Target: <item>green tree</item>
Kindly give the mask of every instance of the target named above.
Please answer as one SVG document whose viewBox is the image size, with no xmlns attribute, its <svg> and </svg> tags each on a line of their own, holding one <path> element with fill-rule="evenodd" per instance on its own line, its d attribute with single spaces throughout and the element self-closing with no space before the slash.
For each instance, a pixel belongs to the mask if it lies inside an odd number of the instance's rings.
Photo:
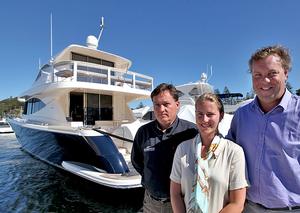
<svg viewBox="0 0 300 213">
<path fill-rule="evenodd" d="M 20 115 L 22 110 L 23 102 L 19 102 L 17 98 L 10 97 L 10 98 L 0 101 L 0 117 L 3 116 L 13 116 L 15 117 Z"/>
<path fill-rule="evenodd" d="M 214 90 L 215 95 L 216 94 L 220 94 L 220 92 L 218 88 Z"/>
<path fill-rule="evenodd" d="M 255 95 L 253 90 L 251 90 L 251 91 L 246 93 L 246 95 L 245 100 L 252 99 L 253 99 Z"/>
<path fill-rule="evenodd" d="M 250 94 L 251 93 L 247 92 L 245 97 L 245 101 L 246 100 L 250 99 Z"/>
<path fill-rule="evenodd" d="M 286 84 L 286 88 L 293 94 L 293 90 L 291 85 L 288 81 Z"/>
<path fill-rule="evenodd" d="M 225 86 L 223 92 L 225 94 L 230 94 L 230 92 L 227 86 Z"/>
</svg>

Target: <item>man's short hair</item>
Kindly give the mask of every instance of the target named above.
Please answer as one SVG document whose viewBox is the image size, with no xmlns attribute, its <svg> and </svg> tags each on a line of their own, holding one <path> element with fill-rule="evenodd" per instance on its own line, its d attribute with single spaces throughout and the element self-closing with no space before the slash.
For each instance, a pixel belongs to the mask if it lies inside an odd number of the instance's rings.
<svg viewBox="0 0 300 213">
<path fill-rule="evenodd" d="M 251 57 L 248 63 L 249 67 L 249 71 L 252 72 L 252 66 L 254 61 L 257 61 L 265 58 L 271 55 L 274 55 L 279 57 L 281 62 L 281 64 L 284 69 L 285 70 L 289 72 L 291 69 L 291 58 L 289 52 L 289 51 L 286 47 L 279 45 L 272 45 L 274 46 L 269 46 L 258 49 Z"/>
<path fill-rule="evenodd" d="M 163 83 L 159 84 L 152 92 L 151 95 L 151 99 L 153 102 L 153 97 L 156 96 L 165 91 L 169 91 L 169 92 L 175 101 L 179 101 L 178 100 L 179 97 L 178 92 L 174 85 L 165 83 Z"/>
</svg>

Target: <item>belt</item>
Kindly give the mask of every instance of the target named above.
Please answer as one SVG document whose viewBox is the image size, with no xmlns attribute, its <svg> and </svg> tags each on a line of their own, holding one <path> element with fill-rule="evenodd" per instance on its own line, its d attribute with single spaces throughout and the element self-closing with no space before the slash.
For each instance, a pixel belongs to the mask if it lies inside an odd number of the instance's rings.
<svg viewBox="0 0 300 213">
<path fill-rule="evenodd" d="M 289 206 L 285 207 L 271 208 L 265 207 L 264 205 L 257 203 L 255 203 L 251 201 L 247 200 L 247 202 L 254 204 L 266 210 L 279 211 L 285 211 L 283 210 L 290 211 L 300 209 L 300 206 Z"/>
<path fill-rule="evenodd" d="M 152 195 L 148 193 L 148 196 L 152 199 L 159 202 L 164 203 L 170 202 L 170 198 L 158 198 L 154 196 L 152 196 Z"/>
<path fill-rule="evenodd" d="M 165 203 L 170 202 L 170 198 L 157 198 L 151 195 L 149 195 L 150 198 L 154 200 L 158 201 L 162 203 Z"/>
</svg>

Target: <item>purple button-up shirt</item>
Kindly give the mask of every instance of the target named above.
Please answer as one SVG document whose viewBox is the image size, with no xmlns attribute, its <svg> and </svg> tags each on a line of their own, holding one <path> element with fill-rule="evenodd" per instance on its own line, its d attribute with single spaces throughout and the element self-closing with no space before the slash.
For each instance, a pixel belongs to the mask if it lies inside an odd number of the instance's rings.
<svg viewBox="0 0 300 213">
<path fill-rule="evenodd" d="M 280 103 L 268 113 L 264 113 L 259 107 L 257 97 L 253 101 L 246 105 L 241 107 L 236 111 L 229 131 L 227 137 L 242 146 L 244 150 L 247 163 L 250 187 L 247 191 L 247 198 L 253 202 L 261 204 L 269 208 L 275 208 L 293 206 L 300 206 L 300 97 L 292 95 L 287 89 Z"/>
</svg>

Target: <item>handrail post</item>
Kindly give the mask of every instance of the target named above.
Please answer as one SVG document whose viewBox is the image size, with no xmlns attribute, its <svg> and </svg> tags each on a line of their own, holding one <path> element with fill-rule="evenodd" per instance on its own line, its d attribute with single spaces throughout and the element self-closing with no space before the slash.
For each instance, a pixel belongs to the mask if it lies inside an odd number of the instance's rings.
<svg viewBox="0 0 300 213">
<path fill-rule="evenodd" d="M 154 87 L 153 86 L 153 78 L 151 78 L 151 91 L 152 91 Z"/>
<path fill-rule="evenodd" d="M 133 88 L 136 88 L 136 75 L 137 74 L 133 73 Z"/>
<path fill-rule="evenodd" d="M 109 67 L 107 75 L 108 74 L 107 76 L 108 80 L 108 85 L 111 85 L 111 67 L 110 69 Z"/>
<path fill-rule="evenodd" d="M 73 78 L 74 76 L 73 81 L 76 82 L 77 80 L 77 63 L 75 60 L 73 63 L 73 73 L 74 71 Z"/>
</svg>

